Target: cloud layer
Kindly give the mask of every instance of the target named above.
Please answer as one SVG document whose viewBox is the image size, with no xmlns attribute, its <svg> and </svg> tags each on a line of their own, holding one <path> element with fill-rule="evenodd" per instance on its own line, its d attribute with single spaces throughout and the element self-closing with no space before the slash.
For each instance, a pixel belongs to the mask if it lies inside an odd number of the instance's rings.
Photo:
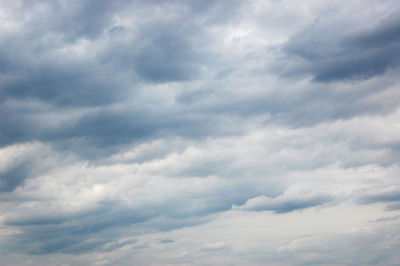
<svg viewBox="0 0 400 266">
<path fill-rule="evenodd" d="M 395 265 L 398 260 L 400 201 L 399 165 L 400 147 L 400 94 L 399 90 L 400 36 L 399 8 L 396 1 L 339 2 L 303 1 L 199 1 L 108 1 L 1 1 L 0 11 L 0 254 L 2 265 L 197 265 L 261 265 L 270 264 Z"/>
</svg>

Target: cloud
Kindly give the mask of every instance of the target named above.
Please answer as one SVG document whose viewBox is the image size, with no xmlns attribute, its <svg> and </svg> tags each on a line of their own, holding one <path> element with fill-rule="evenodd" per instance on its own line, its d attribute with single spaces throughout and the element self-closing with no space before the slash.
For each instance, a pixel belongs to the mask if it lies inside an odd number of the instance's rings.
<svg viewBox="0 0 400 266">
<path fill-rule="evenodd" d="M 285 213 L 289 212 L 318 206 L 323 205 L 330 202 L 334 200 L 333 196 L 321 194 L 310 195 L 289 195 L 287 193 L 274 198 L 267 197 L 263 195 L 253 198 L 247 200 L 244 205 L 240 206 L 233 206 L 233 209 L 239 209 L 251 211 L 272 211 L 276 213 Z"/>
<path fill-rule="evenodd" d="M 11 220 L 6 223 L 10 226 L 17 226 L 21 228 L 21 233 L 14 235 L 14 240 L 9 243 L 13 247 L 21 247 L 26 252 L 33 254 L 45 254 L 57 252 L 79 254 L 84 253 L 98 249 L 105 249 L 112 250 L 111 247 L 117 248 L 121 246 L 117 246 L 110 245 L 120 233 L 118 228 L 123 228 L 129 225 L 143 222 L 149 219 L 148 215 L 142 213 L 138 214 L 135 210 L 123 209 L 112 203 L 103 202 L 99 206 L 87 211 L 77 213 L 77 214 L 54 217 L 48 217 L 42 216 L 35 218 L 29 218 L 29 220 Z"/>
<path fill-rule="evenodd" d="M 204 246 L 203 251 L 216 251 L 226 248 L 226 246 L 224 242 L 218 242 L 214 243 L 210 243 Z"/>
<path fill-rule="evenodd" d="M 294 58 L 293 62 L 299 61 L 299 64 L 294 63 L 294 68 L 284 71 L 282 75 L 307 74 L 311 74 L 316 82 L 326 82 L 346 80 L 362 80 L 371 78 L 378 75 L 381 75 L 390 69 L 396 68 L 400 62 L 397 56 L 392 56 L 399 53 L 400 49 L 399 41 L 397 37 L 400 23 L 397 18 L 398 11 L 394 10 L 391 14 L 380 17 L 374 18 L 373 22 L 367 27 L 361 28 L 356 25 L 349 26 L 331 24 L 328 22 L 324 22 L 325 18 L 319 19 L 312 28 L 298 33 L 291 38 L 283 47 L 282 51 L 290 57 Z"/>
<path fill-rule="evenodd" d="M 399 25 L 397 1 L 338 2 L 307 1 L 300 3 L 285 1 L 204 1 L 191 3 L 180 1 L 9 1 L 0 2 L 0 255 L 4 265 L 51 265 L 55 264 L 88 265 L 131 265 L 196 264 L 202 265 L 329 264 L 353 264 L 361 257 L 364 264 L 393 264 L 397 259 L 397 219 L 385 219 L 389 209 L 392 218 L 399 215 L 399 183 L 400 127 L 399 59 Z"/>
<path fill-rule="evenodd" d="M 25 179 L 29 177 L 30 172 L 28 166 L 26 165 L 18 165 L 7 169 L 3 172 L 1 173 L 0 178 L 0 191 L 4 192 L 8 192 L 12 191 L 17 187 L 22 184 Z"/>
<path fill-rule="evenodd" d="M 50 171 L 54 168 L 61 166 L 63 164 L 55 165 L 55 162 L 60 159 L 49 147 L 37 142 L 11 145 L 0 150 L 0 154 L 2 161 L 0 164 L 0 192 L 12 192 L 18 187 L 23 185 L 26 179 L 36 177 L 45 172 Z M 65 154 L 64 162 L 68 162 L 72 157 Z"/>
<path fill-rule="evenodd" d="M 278 251 L 283 256 L 288 256 L 301 265 L 327 263 L 357 263 L 361 262 L 368 265 L 395 264 L 398 255 L 389 255 L 392 251 L 393 246 L 388 246 L 387 243 L 398 245 L 396 238 L 391 235 L 386 233 L 394 229 L 396 223 L 392 224 L 378 225 L 374 225 L 368 228 L 358 228 L 351 231 L 342 231 L 332 235 L 323 238 L 312 236 L 307 236 L 293 240 L 291 242 L 279 247 Z M 359 254 L 355 257 L 351 256 L 350 254 Z"/>
<path fill-rule="evenodd" d="M 391 186 L 393 187 L 379 188 L 372 188 L 366 191 L 358 192 L 362 194 L 356 198 L 357 203 L 362 204 L 367 204 L 382 203 L 386 204 L 386 206 L 385 210 L 392 211 L 399 210 L 400 208 L 400 192 L 397 186 L 395 187 Z"/>
</svg>

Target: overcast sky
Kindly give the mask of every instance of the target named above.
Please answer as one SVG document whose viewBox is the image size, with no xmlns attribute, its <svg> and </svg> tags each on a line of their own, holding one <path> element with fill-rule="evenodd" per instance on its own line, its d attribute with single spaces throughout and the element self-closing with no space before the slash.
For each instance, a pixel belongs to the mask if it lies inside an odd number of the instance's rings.
<svg viewBox="0 0 400 266">
<path fill-rule="evenodd" d="M 139 1 L 135 0 L 97 1 L 60 0 L 32 1 L 0 0 L 0 266 L 23 265 L 287 265 L 396 265 L 400 260 L 400 8 L 398 0 L 307 1 L 279 0 L 249 1 Z"/>
</svg>

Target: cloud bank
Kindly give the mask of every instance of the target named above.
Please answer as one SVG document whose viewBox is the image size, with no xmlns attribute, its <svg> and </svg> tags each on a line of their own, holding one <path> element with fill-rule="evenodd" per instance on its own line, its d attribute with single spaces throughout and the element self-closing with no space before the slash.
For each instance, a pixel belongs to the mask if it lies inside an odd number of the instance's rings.
<svg viewBox="0 0 400 266">
<path fill-rule="evenodd" d="M 400 25 L 398 3 L 394 1 L 339 2 L 303 1 L 209 1 L 194 2 L 174 1 L 6 1 L 0 3 L 0 255 L 2 265 L 259 265 L 271 264 L 395 265 L 398 260 L 400 200 L 399 166 L 400 146 L 400 94 L 399 90 L 400 46 Z"/>
</svg>

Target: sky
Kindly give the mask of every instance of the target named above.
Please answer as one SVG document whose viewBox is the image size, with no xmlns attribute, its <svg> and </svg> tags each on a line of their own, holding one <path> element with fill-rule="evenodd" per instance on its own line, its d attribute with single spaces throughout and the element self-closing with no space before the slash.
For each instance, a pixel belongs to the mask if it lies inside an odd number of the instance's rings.
<svg viewBox="0 0 400 266">
<path fill-rule="evenodd" d="M 253 1 L 97 0 L 1 0 L 0 5 L 0 265 L 60 265 L 394 265 L 400 261 L 400 7 L 398 0 L 304 1 L 274 0 Z"/>
</svg>

